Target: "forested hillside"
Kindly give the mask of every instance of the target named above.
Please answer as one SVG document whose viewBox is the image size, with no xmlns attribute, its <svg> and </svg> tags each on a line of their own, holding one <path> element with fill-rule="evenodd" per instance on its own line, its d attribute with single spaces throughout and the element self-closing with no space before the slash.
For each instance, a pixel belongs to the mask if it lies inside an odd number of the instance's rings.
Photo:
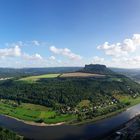
<svg viewBox="0 0 140 140">
<path fill-rule="evenodd" d="M 93 102 L 93 104 L 96 104 L 100 102 L 106 98 L 106 101 L 110 100 L 115 97 L 114 96 L 115 94 L 128 95 L 134 96 L 135 94 L 140 93 L 140 87 L 139 85 L 128 78 L 122 75 L 118 75 L 114 74 L 115 75 L 106 75 L 108 76 L 98 78 L 98 77 L 72 78 L 57 77 L 55 78 L 47 78 L 39 79 L 34 83 L 29 83 L 29 82 L 16 79 L 10 79 L 5 81 L 1 81 L 0 84 L 0 97 L 9 99 L 18 100 L 25 102 L 28 102 L 40 104 L 48 106 L 55 106 L 56 103 L 72 106 L 76 106 L 81 100 L 85 100 L 85 99 L 89 100 Z M 113 73 L 112 71 L 103 66 L 95 65 L 93 66 L 89 65 L 91 70 L 92 66 L 93 67 L 92 72 L 96 71 L 97 67 L 102 74 L 106 74 L 106 72 Z M 87 69 L 87 65 L 83 70 Z"/>
<path fill-rule="evenodd" d="M 96 67 L 97 66 L 100 70 L 98 71 L 105 76 L 79 77 L 61 77 L 61 74 L 53 74 L 37 76 L 33 76 L 22 78 L 17 78 L 9 79 L 4 81 L 0 81 L 0 99 L 7 99 L 16 101 L 19 105 L 22 103 L 30 103 L 43 105 L 51 108 L 61 114 L 76 114 L 81 115 L 81 112 L 86 112 L 86 116 L 90 117 L 103 115 L 113 111 L 124 107 L 130 104 L 132 99 L 139 97 L 140 93 L 140 85 L 125 76 L 115 73 L 110 70 L 104 66 L 98 66 L 90 65 L 90 73 L 94 73 L 97 70 Z M 87 72 L 85 68 L 80 71 Z M 69 73 L 72 74 L 77 74 L 75 73 Z"/>
<path fill-rule="evenodd" d="M 106 101 L 112 100 L 110 99 L 114 97 L 114 94 L 129 95 L 133 96 L 137 93 L 140 93 L 140 86 L 136 83 L 129 79 L 124 76 L 119 76 L 115 77 L 93 78 L 61 78 L 43 79 L 37 82 L 33 83 L 31 83 L 23 81 L 13 80 L 1 81 L 0 84 L 0 97 L 9 99 L 18 100 L 25 102 L 29 102 L 39 104 L 45 105 L 50 107 L 55 106 L 56 103 L 63 104 L 71 106 L 75 106 L 82 100 L 83 100 L 87 99 L 91 101 L 95 104 L 101 102 L 106 99 Z"/>
</svg>

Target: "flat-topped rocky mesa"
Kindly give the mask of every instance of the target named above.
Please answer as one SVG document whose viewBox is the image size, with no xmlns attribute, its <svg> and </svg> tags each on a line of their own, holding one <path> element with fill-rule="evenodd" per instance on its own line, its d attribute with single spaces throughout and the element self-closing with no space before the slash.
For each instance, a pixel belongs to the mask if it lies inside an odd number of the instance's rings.
<svg viewBox="0 0 140 140">
<path fill-rule="evenodd" d="M 91 73 L 97 74 L 108 75 L 116 74 L 104 65 L 96 64 L 88 64 L 90 65 L 84 65 L 86 66 L 82 69 L 78 71 L 80 72 Z"/>
</svg>

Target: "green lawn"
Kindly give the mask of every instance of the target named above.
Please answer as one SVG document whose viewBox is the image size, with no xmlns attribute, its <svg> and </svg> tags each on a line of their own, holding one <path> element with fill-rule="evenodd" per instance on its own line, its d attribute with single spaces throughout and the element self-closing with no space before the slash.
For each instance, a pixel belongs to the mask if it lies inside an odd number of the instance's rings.
<svg viewBox="0 0 140 140">
<path fill-rule="evenodd" d="M 13 101 L 3 100 L 1 100 L 0 103 L 0 114 L 2 114 L 14 117 L 22 120 L 29 121 L 39 122 L 52 123 L 64 122 L 65 120 L 65 122 L 75 118 L 75 116 L 74 115 L 70 115 L 66 114 L 59 115 L 54 111 L 50 108 L 44 107 L 46 106 L 37 105 L 33 104 L 23 103 L 20 105 L 16 105 L 18 104 Z"/>
<path fill-rule="evenodd" d="M 34 82 L 35 82 L 41 79 L 51 78 L 55 78 L 59 76 L 61 74 L 43 74 L 45 75 L 32 76 L 30 76 L 19 79 L 21 81 Z"/>
</svg>

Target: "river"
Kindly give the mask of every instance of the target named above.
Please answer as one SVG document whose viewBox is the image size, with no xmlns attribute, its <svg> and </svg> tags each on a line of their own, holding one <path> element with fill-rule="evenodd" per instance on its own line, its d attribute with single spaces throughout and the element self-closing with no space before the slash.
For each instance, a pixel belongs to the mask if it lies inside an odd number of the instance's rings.
<svg viewBox="0 0 140 140">
<path fill-rule="evenodd" d="M 0 116 L 0 126 L 14 131 L 18 133 L 19 134 L 34 140 L 84 140 L 93 139 L 98 136 L 101 136 L 110 132 L 111 130 L 116 128 L 123 124 L 131 119 L 139 113 L 140 113 L 140 104 L 138 104 L 117 115 L 110 118 L 106 119 L 93 123 L 80 125 L 80 126 L 69 125 L 51 126 L 37 126 L 29 125 L 17 120 L 1 115 Z"/>
</svg>

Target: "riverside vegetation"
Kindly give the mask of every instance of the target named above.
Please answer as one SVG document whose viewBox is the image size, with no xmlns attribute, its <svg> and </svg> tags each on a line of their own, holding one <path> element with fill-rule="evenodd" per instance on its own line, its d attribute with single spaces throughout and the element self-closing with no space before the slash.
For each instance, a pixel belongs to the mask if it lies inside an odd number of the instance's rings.
<svg viewBox="0 0 140 140">
<path fill-rule="evenodd" d="M 4 129 L 0 127 L 0 140 L 25 140 L 25 138 L 23 138 L 23 137 L 18 135 L 13 132 L 6 129 Z"/>
</svg>

